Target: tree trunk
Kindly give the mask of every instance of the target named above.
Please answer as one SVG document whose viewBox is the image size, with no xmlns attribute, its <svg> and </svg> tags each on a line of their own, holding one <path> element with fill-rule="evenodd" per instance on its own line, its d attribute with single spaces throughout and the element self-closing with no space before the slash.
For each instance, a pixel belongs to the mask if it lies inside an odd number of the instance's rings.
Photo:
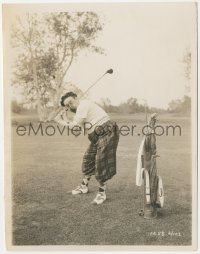
<svg viewBox="0 0 200 254">
<path fill-rule="evenodd" d="M 40 95 L 38 87 L 38 82 L 37 75 L 36 64 L 34 60 L 33 59 L 33 63 L 32 68 L 33 66 L 33 72 L 34 84 L 36 88 L 37 92 L 37 110 L 38 116 L 40 121 L 43 121 L 44 120 L 42 114 L 42 108 L 40 99 Z"/>
</svg>

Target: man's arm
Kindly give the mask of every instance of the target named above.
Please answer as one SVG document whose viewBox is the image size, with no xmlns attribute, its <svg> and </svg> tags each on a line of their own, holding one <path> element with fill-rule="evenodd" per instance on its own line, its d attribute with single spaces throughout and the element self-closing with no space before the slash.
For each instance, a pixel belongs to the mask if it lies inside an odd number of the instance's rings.
<svg viewBox="0 0 200 254">
<path fill-rule="evenodd" d="M 77 126 L 81 127 L 84 123 L 86 121 L 89 108 L 90 104 L 89 105 L 88 101 L 81 101 L 77 109 L 76 115 L 74 117 L 72 122 L 66 120 L 65 122 L 61 116 L 61 114 L 57 114 L 59 115 L 55 117 L 55 119 L 58 123 L 62 125 L 67 126 L 71 129 L 75 126 Z"/>
<path fill-rule="evenodd" d="M 84 118 L 76 119 L 76 121 L 71 121 L 73 122 L 63 120 L 63 119 L 60 114 L 58 115 L 53 119 L 60 124 L 60 125 L 68 127 L 71 129 L 75 126 L 79 126 L 81 127 L 85 121 L 85 120 Z"/>
</svg>

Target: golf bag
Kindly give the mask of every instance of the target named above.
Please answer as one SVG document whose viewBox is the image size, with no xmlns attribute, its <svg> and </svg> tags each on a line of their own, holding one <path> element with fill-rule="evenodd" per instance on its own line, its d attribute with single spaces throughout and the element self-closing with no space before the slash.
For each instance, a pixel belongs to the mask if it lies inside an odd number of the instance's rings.
<svg viewBox="0 0 200 254">
<path fill-rule="evenodd" d="M 157 215 L 157 208 L 162 208 L 164 204 L 164 191 L 161 176 L 157 176 L 157 169 L 156 160 L 158 156 L 156 152 L 156 143 L 155 126 L 157 114 L 152 114 L 148 123 L 147 127 L 147 131 L 144 136 L 139 148 L 138 157 L 137 169 L 136 178 L 136 185 L 141 186 L 144 182 L 144 208 L 140 210 L 140 215 L 144 215 L 144 218 L 150 219 L 151 218 L 155 218 Z"/>
</svg>

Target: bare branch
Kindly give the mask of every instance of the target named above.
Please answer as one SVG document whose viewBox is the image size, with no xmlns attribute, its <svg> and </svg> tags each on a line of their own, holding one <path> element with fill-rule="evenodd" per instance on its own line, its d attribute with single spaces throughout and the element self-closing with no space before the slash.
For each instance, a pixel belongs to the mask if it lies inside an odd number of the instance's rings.
<svg viewBox="0 0 200 254">
<path fill-rule="evenodd" d="M 15 37 L 16 38 L 24 44 L 26 44 L 26 40 L 21 38 L 18 34 L 18 32 L 17 31 L 13 31 L 13 37 Z M 24 37 L 23 36 L 23 38 L 24 38 Z"/>
<path fill-rule="evenodd" d="M 66 57 L 67 45 L 66 40 L 67 36 L 65 34 L 64 45 L 64 51 L 63 56 L 61 60 L 58 64 L 58 67 L 60 67 L 64 61 Z"/>
<path fill-rule="evenodd" d="M 74 48 L 72 48 L 71 54 L 71 58 L 68 65 L 64 71 L 61 79 L 63 82 L 64 77 L 69 69 L 71 65 L 74 58 Z"/>
</svg>

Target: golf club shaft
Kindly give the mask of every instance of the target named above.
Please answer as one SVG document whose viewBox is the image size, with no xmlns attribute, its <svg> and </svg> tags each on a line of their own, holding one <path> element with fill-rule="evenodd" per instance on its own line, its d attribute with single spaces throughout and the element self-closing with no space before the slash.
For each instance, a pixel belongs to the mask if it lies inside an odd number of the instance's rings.
<svg viewBox="0 0 200 254">
<path fill-rule="evenodd" d="M 59 106 L 59 108 L 54 111 L 55 112 L 50 113 L 50 115 L 48 119 L 48 121 L 50 121 L 55 118 L 58 114 L 67 109 L 60 108 Z M 100 81 L 111 69 L 106 72 L 91 85 L 80 97 L 81 99 L 95 84 L 96 86 L 96 83 Z"/>
<path fill-rule="evenodd" d="M 95 86 L 97 82 L 98 82 L 104 77 L 106 73 L 105 73 L 93 83 L 83 94 L 81 97 L 83 97 L 91 88 Z"/>
</svg>

